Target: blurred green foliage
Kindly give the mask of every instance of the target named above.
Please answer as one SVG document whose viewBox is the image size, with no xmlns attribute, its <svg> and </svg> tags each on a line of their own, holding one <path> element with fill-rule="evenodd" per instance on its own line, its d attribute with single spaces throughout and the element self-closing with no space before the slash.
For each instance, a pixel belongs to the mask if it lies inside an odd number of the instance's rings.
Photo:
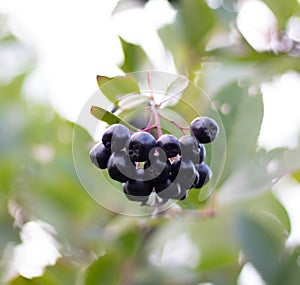
<svg viewBox="0 0 300 285">
<path fill-rule="evenodd" d="M 49 106 L 41 106 L 26 100 L 22 94 L 22 87 L 29 71 L 0 86 L 0 252 L 4 258 L 1 264 L 3 275 L 8 262 L 4 253 L 8 246 L 20 242 L 19 232 L 21 224 L 36 219 L 45 221 L 53 226 L 57 232 L 57 237 L 62 246 L 62 256 L 55 265 L 47 268 L 43 276 L 29 280 L 20 276 L 8 284 L 14 285 L 33 284 L 69 285 L 123 284 L 134 285 L 171 284 L 197 284 L 203 282 L 210 282 L 217 285 L 235 285 L 244 264 L 250 260 L 267 284 L 297 285 L 300 279 L 299 260 L 299 248 L 285 249 L 285 242 L 290 232 L 290 224 L 287 211 L 272 192 L 273 180 L 292 173 L 298 182 L 300 174 L 299 150 L 276 149 L 270 152 L 257 148 L 256 144 L 263 116 L 262 95 L 258 92 L 250 97 L 248 91 L 250 86 L 268 80 L 273 76 L 292 69 L 300 72 L 300 61 L 286 53 L 278 55 L 274 53 L 259 53 L 252 49 L 242 37 L 239 43 L 228 47 L 207 51 L 206 46 L 209 40 L 220 33 L 229 33 L 237 15 L 233 8 L 236 1 L 223 1 L 223 5 L 216 10 L 210 9 L 204 0 L 182 0 L 175 4 L 178 13 L 174 23 L 161 29 L 159 33 L 166 47 L 173 53 L 178 71 L 197 83 L 204 89 L 212 90 L 210 96 L 218 107 L 226 105 L 230 110 L 229 114 L 220 112 L 226 138 L 226 145 L 218 146 L 216 141 L 216 153 L 222 155 L 225 147 L 227 155 L 224 170 L 216 187 L 217 213 L 214 217 L 205 216 L 199 209 L 207 209 L 212 199 L 203 199 L 195 192 L 191 192 L 187 200 L 179 203 L 181 210 L 171 210 L 155 217 L 129 217 L 113 213 L 101 207 L 86 194 L 75 172 L 72 154 L 72 136 L 74 124 L 62 118 Z M 150 64 L 142 49 L 121 39 L 125 60 L 121 68 L 126 72 L 135 71 Z M 299 5 L 296 0 L 281 1 L 264 0 L 276 15 L 282 29 L 289 17 L 299 12 Z M 195 247 L 191 257 L 199 255 L 191 267 L 188 258 L 173 255 L 164 261 L 163 257 L 171 243 L 183 236 Z M 82 148 L 82 160 L 76 163 L 88 163 L 88 153 L 93 140 L 85 130 L 76 125 L 80 132 L 79 144 Z M 177 105 L 167 107 L 188 121 L 193 119 L 194 113 L 184 106 Z M 102 92 L 109 100 L 115 101 L 115 94 L 121 88 L 124 92 L 137 87 L 131 82 L 115 86 L 117 90 Z M 202 100 L 187 88 L 182 96 L 189 103 L 194 106 Z M 268 163 L 275 160 L 279 163 L 279 167 L 273 174 L 267 171 Z M 200 113 L 213 117 L 213 110 L 204 104 Z M 221 64 L 221 68 L 213 71 L 206 67 L 213 63 Z M 11 207 L 13 202 L 18 208 L 18 223 Z M 220 164 L 212 165 L 213 170 L 223 166 L 220 158 Z M 171 262 L 173 258 L 182 258 L 182 263 Z M 13 36 L 1 41 L 18 41 Z M 105 187 L 100 178 L 96 183 L 100 183 L 99 187 Z M 175 247 L 188 246 L 176 242 Z M 104 82 L 97 80 L 100 88 Z M 208 158 L 212 154 L 208 148 Z M 103 77 L 105 82 L 111 79 Z M 107 121 L 111 120 L 109 112 Z"/>
</svg>

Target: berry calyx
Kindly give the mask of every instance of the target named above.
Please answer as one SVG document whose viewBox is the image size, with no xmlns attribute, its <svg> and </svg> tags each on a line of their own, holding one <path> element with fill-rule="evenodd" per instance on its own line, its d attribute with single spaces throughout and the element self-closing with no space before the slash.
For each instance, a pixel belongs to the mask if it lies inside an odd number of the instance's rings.
<svg viewBox="0 0 300 285">
<path fill-rule="evenodd" d="M 168 134 L 163 134 L 163 135 L 159 137 L 157 141 L 156 146 L 162 148 L 165 152 L 168 158 L 171 158 L 177 156 L 179 153 L 180 155 L 180 145 L 178 140 L 175 136 Z"/>
<path fill-rule="evenodd" d="M 106 130 L 102 137 L 102 141 L 106 148 L 107 148 L 114 152 L 114 151 L 118 151 L 124 148 L 127 142 L 130 137 L 130 132 L 128 128 L 120 124 L 113 124 Z"/>
<path fill-rule="evenodd" d="M 154 138 L 150 133 L 144 132 L 137 132 L 131 135 L 129 142 L 128 149 L 128 151 L 129 155 L 132 161 L 139 162 L 143 162 L 148 160 L 149 153 L 151 149 L 155 147 L 156 143 L 155 139 Z"/>
<path fill-rule="evenodd" d="M 108 161 L 111 155 L 111 151 L 104 146 L 103 143 L 97 143 L 97 144 L 93 146 L 93 147 L 90 151 L 89 155 L 92 162 L 95 166 L 101 169 L 106 169 Z"/>
<path fill-rule="evenodd" d="M 219 129 L 217 124 L 212 118 L 204 117 L 198 117 L 193 120 L 190 125 L 190 131 L 191 135 L 195 136 L 199 142 L 203 144 L 208 143 L 214 141 L 218 133 Z"/>
</svg>

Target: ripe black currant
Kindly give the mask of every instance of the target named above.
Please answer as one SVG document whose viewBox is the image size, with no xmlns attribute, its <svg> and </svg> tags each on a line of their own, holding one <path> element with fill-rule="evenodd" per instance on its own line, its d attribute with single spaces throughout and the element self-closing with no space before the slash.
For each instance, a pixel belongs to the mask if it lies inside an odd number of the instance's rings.
<svg viewBox="0 0 300 285">
<path fill-rule="evenodd" d="M 107 148 L 113 151 L 118 151 L 124 148 L 127 142 L 130 137 L 130 132 L 128 128 L 120 124 L 113 124 L 106 130 L 102 137 L 102 141 L 106 148 Z"/>
<path fill-rule="evenodd" d="M 127 153 L 123 151 L 119 151 L 112 154 L 109 160 L 107 165 L 108 171 L 109 176 L 114 180 L 121 182 L 125 182 L 130 178 L 132 178 L 136 176 L 136 171 L 135 166 L 131 161 Z"/>
<path fill-rule="evenodd" d="M 186 135 L 182 137 L 179 140 L 181 151 L 182 159 L 185 160 L 190 160 L 194 163 L 200 163 L 200 161 L 203 161 L 204 157 L 203 149 L 203 145 L 200 146 L 199 142 L 198 141 L 195 137 Z"/>
<path fill-rule="evenodd" d="M 198 163 L 200 164 L 204 161 L 206 154 L 206 150 L 204 144 L 199 143 L 200 155 L 200 159 Z"/>
<path fill-rule="evenodd" d="M 177 199 L 180 193 L 180 185 L 177 183 L 172 182 L 170 179 L 166 179 L 168 180 L 163 181 L 160 183 L 155 185 L 155 191 L 159 197 L 167 199 Z"/>
<path fill-rule="evenodd" d="M 204 144 L 212 142 L 216 137 L 218 133 L 219 129 L 217 124 L 213 119 L 206 117 L 198 117 L 193 120 L 190 125 L 190 133 L 197 138 L 199 142 Z"/>
<path fill-rule="evenodd" d="M 92 162 L 95 166 L 101 169 L 103 169 L 107 168 L 107 164 L 109 159 L 111 155 L 111 151 L 104 146 L 103 143 L 97 143 L 97 144 L 93 146 L 93 147 L 90 151 L 89 155 Z"/>
<path fill-rule="evenodd" d="M 211 170 L 208 165 L 203 162 L 204 163 L 198 164 L 196 165 L 196 169 L 199 175 L 198 181 L 195 181 L 195 183 L 192 187 L 198 189 L 201 188 L 208 183 L 211 178 L 212 174 Z"/>
<path fill-rule="evenodd" d="M 131 135 L 129 142 L 128 149 L 128 151 L 129 155 L 132 161 L 139 162 L 143 162 L 148 160 L 149 153 L 151 149 L 155 147 L 156 143 L 155 139 L 154 138 L 150 133 L 144 132 L 137 132 Z"/>
<path fill-rule="evenodd" d="M 179 154 L 180 154 L 180 145 L 178 140 L 175 136 L 168 134 L 164 134 L 158 138 L 157 143 L 156 145 L 164 150 L 168 158 L 170 158 L 174 157 Z"/>
<path fill-rule="evenodd" d="M 176 158 L 173 162 L 171 166 L 171 177 L 170 175 L 171 180 L 176 182 L 179 183 L 182 189 L 188 189 L 192 186 L 199 175 L 195 167 L 194 163 L 190 160 L 183 160 L 180 158 Z"/>
<path fill-rule="evenodd" d="M 149 181 L 153 184 L 159 183 L 168 179 L 170 174 L 171 168 L 171 164 L 167 157 L 166 156 L 163 150 L 159 149 L 152 149 L 149 154 L 149 160 L 144 165 L 144 180 Z"/>
<path fill-rule="evenodd" d="M 153 189 L 153 185 L 151 183 L 139 180 L 137 180 L 129 179 L 123 186 L 123 190 L 129 200 L 135 201 L 146 202 Z"/>
</svg>

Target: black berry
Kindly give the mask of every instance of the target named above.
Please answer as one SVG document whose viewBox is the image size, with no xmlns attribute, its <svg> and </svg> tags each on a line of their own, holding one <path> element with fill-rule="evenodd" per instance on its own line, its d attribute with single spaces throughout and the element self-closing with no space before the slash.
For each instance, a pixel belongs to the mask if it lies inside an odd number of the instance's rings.
<svg viewBox="0 0 300 285">
<path fill-rule="evenodd" d="M 106 148 L 107 148 L 113 151 L 118 151 L 124 148 L 127 142 L 130 137 L 130 132 L 128 128 L 120 124 L 113 124 L 106 130 L 102 137 L 102 141 Z"/>
<path fill-rule="evenodd" d="M 151 194 L 153 187 L 151 183 L 139 180 L 135 180 L 129 179 L 123 186 L 123 190 L 129 200 L 136 201 L 144 202 L 148 200 L 148 196 Z"/>
<path fill-rule="evenodd" d="M 195 167 L 194 163 L 190 160 L 185 161 L 179 158 L 174 160 L 171 166 L 171 177 L 170 175 L 171 180 L 176 182 L 179 183 L 183 190 L 184 189 L 188 189 L 192 186 L 199 175 Z"/>
<path fill-rule="evenodd" d="M 167 199 L 177 199 L 177 198 L 180 194 L 180 189 L 181 191 L 180 185 L 177 183 L 172 182 L 170 179 L 168 179 L 156 185 L 155 186 L 155 191 L 159 197 Z"/>
<path fill-rule="evenodd" d="M 170 174 L 171 168 L 171 164 L 167 157 L 166 156 L 163 150 L 159 149 L 158 150 L 154 149 L 152 149 L 156 151 L 150 151 L 149 158 L 150 160 L 145 163 L 144 166 L 144 179 L 151 182 L 153 184 L 159 183 L 168 179 Z"/>
<path fill-rule="evenodd" d="M 109 160 L 107 165 L 108 171 L 109 176 L 114 180 L 121 182 L 125 182 L 130 178 L 134 178 L 136 175 L 136 171 L 135 166 L 131 161 L 129 157 L 126 152 L 122 151 L 120 151 L 112 154 Z"/>
<path fill-rule="evenodd" d="M 94 165 L 101 169 L 103 169 L 107 168 L 107 164 L 109 159 L 111 155 L 111 151 L 105 147 L 102 143 L 97 143 L 97 144 L 93 146 L 93 147 L 90 151 L 89 155 L 91 160 Z"/>
<path fill-rule="evenodd" d="M 178 139 L 174 136 L 169 134 L 165 134 L 161 136 L 158 138 L 156 146 L 161 148 L 165 151 L 168 158 L 171 158 L 177 156 L 179 153 L 180 155 L 180 145 Z"/>
<path fill-rule="evenodd" d="M 131 135 L 129 142 L 128 149 L 128 151 L 129 155 L 132 161 L 139 162 L 143 162 L 148 160 L 149 153 L 151 149 L 155 147 L 156 143 L 154 137 L 150 134 L 146 132 L 137 132 Z"/>
<path fill-rule="evenodd" d="M 211 178 L 212 174 L 211 170 L 207 164 L 203 163 L 200 164 L 196 165 L 196 169 L 199 175 L 199 177 L 194 186 L 193 184 L 193 187 L 197 189 L 201 188 L 208 183 Z"/>
<path fill-rule="evenodd" d="M 204 160 L 206 155 L 206 150 L 204 145 L 200 143 L 199 144 L 200 153 L 199 162 L 197 163 L 201 164 Z"/>
<path fill-rule="evenodd" d="M 195 137 L 186 135 L 182 137 L 179 140 L 181 151 L 181 159 L 184 160 L 190 160 L 194 163 L 200 163 L 201 158 L 203 162 L 203 148 L 201 149 L 198 141 Z"/>
<path fill-rule="evenodd" d="M 193 120 L 190 125 L 190 133 L 197 138 L 200 143 L 209 143 L 213 141 L 216 137 L 218 133 L 219 129 L 217 124 L 213 119 L 206 117 L 198 117 Z"/>
</svg>

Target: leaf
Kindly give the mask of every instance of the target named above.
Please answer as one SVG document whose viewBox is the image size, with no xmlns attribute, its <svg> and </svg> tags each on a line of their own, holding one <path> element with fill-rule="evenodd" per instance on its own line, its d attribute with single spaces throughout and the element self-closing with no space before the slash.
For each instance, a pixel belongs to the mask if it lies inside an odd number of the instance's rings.
<svg viewBox="0 0 300 285">
<path fill-rule="evenodd" d="M 148 1 L 138 0 L 122 0 L 118 2 L 114 9 L 112 13 L 113 16 L 117 14 L 118 13 L 120 13 L 130 9 L 142 8 L 145 4 Z"/>
<path fill-rule="evenodd" d="M 292 174 L 294 178 L 298 181 L 299 184 L 300 182 L 300 169 L 296 171 Z"/>
<path fill-rule="evenodd" d="M 166 94 L 174 95 L 178 95 L 184 91 L 187 87 L 189 83 L 189 81 L 186 77 L 182 76 L 179 76 L 169 85 L 165 93 Z"/>
<path fill-rule="evenodd" d="M 284 29 L 289 18 L 300 11 L 299 3 L 295 0 L 276 1 L 272 0 L 264 0 L 264 1 L 269 7 L 273 12 L 277 18 L 280 28 Z"/>
<path fill-rule="evenodd" d="M 212 11 L 207 5 L 205 1 L 193 0 L 180 1 L 181 5 L 176 19 L 178 26 L 176 27 L 180 27 L 179 32 L 184 33 L 180 35 L 185 37 L 186 41 L 190 47 L 196 47 L 200 42 L 204 41 L 205 37 L 209 30 L 213 28 L 214 22 L 214 16 Z"/>
<path fill-rule="evenodd" d="M 281 266 L 276 276 L 275 280 L 274 285 L 288 284 L 289 285 L 298 285 L 299 283 L 300 277 L 299 258 L 300 254 L 299 252 L 299 248 L 296 248 L 291 255 L 288 256 L 284 258 Z"/>
<path fill-rule="evenodd" d="M 257 146 L 256 142 L 260 131 L 263 115 L 263 108 L 262 95 L 259 93 L 254 96 L 250 96 L 248 93 L 248 87 L 241 88 L 234 82 L 221 89 L 213 99 L 218 108 L 226 134 L 227 144 L 226 162 L 223 176 L 226 177 L 242 166 L 247 165 L 252 159 L 255 154 Z M 210 116 L 211 111 L 206 115 Z"/>
<path fill-rule="evenodd" d="M 163 97 L 162 100 L 163 101 L 168 99 L 166 105 L 171 105 L 176 104 L 181 96 L 182 92 L 187 88 L 189 84 L 189 80 L 186 77 L 182 76 L 178 76 L 167 88 Z"/>
<path fill-rule="evenodd" d="M 91 112 L 96 118 L 109 124 L 115 124 L 119 123 L 122 124 L 132 130 L 137 130 L 137 129 L 128 123 L 124 121 L 120 118 L 112 113 L 100 107 L 92 106 L 91 108 Z"/>
<path fill-rule="evenodd" d="M 218 197 L 222 203 L 229 203 L 238 200 L 245 199 L 258 194 L 271 188 L 273 184 L 286 174 L 291 173 L 300 168 L 300 163 L 299 159 L 300 155 L 300 149 L 294 150 L 290 150 L 283 148 L 281 149 L 275 149 L 268 153 L 262 150 L 258 153 L 246 164 L 238 169 L 228 177 L 219 190 L 219 194 Z"/>
<path fill-rule="evenodd" d="M 119 255 L 115 252 L 107 251 L 104 256 L 100 256 L 87 270 L 86 275 L 86 280 L 84 284 L 86 285 L 107 284 L 115 285 L 119 284 L 120 275 L 119 277 L 121 263 Z"/>
<path fill-rule="evenodd" d="M 135 94 L 139 94 L 140 93 L 140 89 L 134 77 L 130 75 L 113 77 L 112 78 L 98 75 L 97 78 L 98 85 L 104 96 L 113 103 L 117 103 L 118 101 L 122 96 L 135 93 Z"/>
<path fill-rule="evenodd" d="M 140 94 L 134 94 L 126 96 L 125 96 L 120 99 L 118 103 L 119 108 L 122 110 L 138 109 L 139 108 L 145 107 L 149 104 L 150 100 L 151 99 L 147 96 Z"/>
<path fill-rule="evenodd" d="M 235 224 L 235 231 L 239 242 L 245 254 L 247 259 L 253 264 L 260 273 L 264 280 L 270 284 L 274 284 L 274 278 L 277 272 L 280 267 L 280 260 L 281 254 L 283 247 L 283 239 L 280 239 L 276 228 L 265 227 L 266 223 L 262 223 L 253 218 L 245 214 L 241 214 L 237 216 Z"/>
<path fill-rule="evenodd" d="M 208 37 L 209 32 L 214 28 L 215 22 L 215 17 L 213 11 L 207 6 L 206 1 L 198 0 L 187 0 L 178 2 L 178 9 L 176 18 L 174 24 L 166 26 L 159 30 L 159 34 L 167 48 L 172 51 L 178 71 L 185 74 L 187 69 L 189 70 L 189 78 L 193 78 L 195 70 L 199 69 L 199 63 L 205 52 L 205 47 Z"/>
<path fill-rule="evenodd" d="M 121 66 L 122 70 L 126 72 L 131 72 L 140 70 L 144 64 L 147 60 L 147 57 L 143 49 L 138 45 L 126 42 L 123 38 L 120 37 L 120 39 L 122 46 L 124 54 L 124 61 L 122 65 Z"/>
</svg>

